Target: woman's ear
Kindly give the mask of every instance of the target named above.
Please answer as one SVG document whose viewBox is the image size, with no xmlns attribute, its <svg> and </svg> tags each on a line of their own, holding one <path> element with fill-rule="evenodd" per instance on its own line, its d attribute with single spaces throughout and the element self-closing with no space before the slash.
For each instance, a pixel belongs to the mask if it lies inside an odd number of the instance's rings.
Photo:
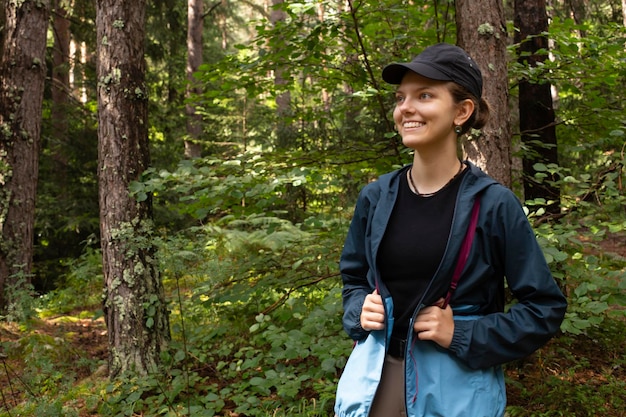
<svg viewBox="0 0 626 417">
<path fill-rule="evenodd" d="M 470 99 L 466 99 L 457 105 L 457 114 L 454 120 L 454 125 L 463 125 L 470 117 L 474 113 L 475 106 L 474 102 Z"/>
</svg>

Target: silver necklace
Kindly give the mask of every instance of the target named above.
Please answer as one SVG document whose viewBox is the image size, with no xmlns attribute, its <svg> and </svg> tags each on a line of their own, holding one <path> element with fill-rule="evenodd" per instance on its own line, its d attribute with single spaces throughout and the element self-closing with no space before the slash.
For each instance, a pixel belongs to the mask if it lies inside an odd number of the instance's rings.
<svg viewBox="0 0 626 417">
<path fill-rule="evenodd" d="M 412 174 L 412 167 L 409 169 L 408 174 L 410 182 L 416 195 L 423 197 L 428 197 L 432 196 L 436 194 L 440 191 L 448 186 L 463 170 L 463 162 L 459 161 L 460 164 L 459 169 L 455 175 L 444 185 L 437 190 L 433 192 L 429 193 L 420 193 L 413 179 Z"/>
</svg>

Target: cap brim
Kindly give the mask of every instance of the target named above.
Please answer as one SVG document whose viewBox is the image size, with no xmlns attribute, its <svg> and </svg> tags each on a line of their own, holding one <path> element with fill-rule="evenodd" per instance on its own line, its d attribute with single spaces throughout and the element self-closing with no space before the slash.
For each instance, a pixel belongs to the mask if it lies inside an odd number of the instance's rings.
<svg viewBox="0 0 626 417">
<path fill-rule="evenodd" d="M 429 65 L 424 63 L 414 62 L 408 63 L 396 63 L 388 65 L 382 70 L 382 77 L 384 81 L 390 84 L 400 84 L 407 71 L 412 71 L 427 78 L 443 81 L 450 81 L 451 79 L 449 76 Z"/>
</svg>

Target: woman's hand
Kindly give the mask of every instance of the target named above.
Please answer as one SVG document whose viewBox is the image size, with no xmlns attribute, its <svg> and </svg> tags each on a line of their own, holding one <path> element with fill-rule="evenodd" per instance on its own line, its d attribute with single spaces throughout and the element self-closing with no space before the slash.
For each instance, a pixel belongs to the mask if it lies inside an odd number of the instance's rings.
<svg viewBox="0 0 626 417">
<path fill-rule="evenodd" d="M 362 329 L 368 331 L 384 329 L 384 315 L 385 313 L 382 298 L 378 293 L 376 289 L 372 293 L 367 295 L 365 299 L 360 317 L 360 322 Z"/>
<path fill-rule="evenodd" d="M 451 344 L 454 332 L 454 322 L 452 308 L 448 305 L 445 309 L 440 307 L 444 301 L 442 297 L 433 305 L 422 309 L 417 316 L 413 328 L 420 340 L 430 340 L 435 342 L 441 346 L 447 349 Z"/>
</svg>

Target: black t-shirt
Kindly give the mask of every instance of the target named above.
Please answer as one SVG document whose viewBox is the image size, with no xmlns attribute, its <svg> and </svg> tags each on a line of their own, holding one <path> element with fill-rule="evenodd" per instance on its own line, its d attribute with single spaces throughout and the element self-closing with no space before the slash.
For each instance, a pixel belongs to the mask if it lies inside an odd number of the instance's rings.
<svg viewBox="0 0 626 417">
<path fill-rule="evenodd" d="M 409 321 L 429 282 L 437 270 L 444 254 L 450 232 L 458 192 L 461 180 L 467 170 L 459 174 L 450 183 L 433 195 L 426 197 L 417 195 L 410 190 L 406 174 L 401 175 L 398 196 L 378 252 L 378 263 L 381 277 L 391 294 L 394 304 L 394 335 L 400 338 L 406 338 Z"/>
</svg>

